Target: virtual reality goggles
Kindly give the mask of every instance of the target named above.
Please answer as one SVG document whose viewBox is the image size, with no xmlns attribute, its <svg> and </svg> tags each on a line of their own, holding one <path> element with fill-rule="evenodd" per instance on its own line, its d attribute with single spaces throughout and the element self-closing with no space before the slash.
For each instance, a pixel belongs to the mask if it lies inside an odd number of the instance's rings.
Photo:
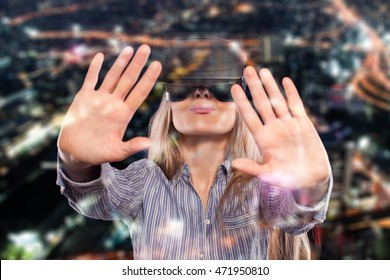
<svg viewBox="0 0 390 280">
<path fill-rule="evenodd" d="M 163 83 L 166 99 L 172 102 L 182 101 L 192 94 L 198 89 L 206 89 L 218 100 L 224 102 L 228 102 L 232 101 L 230 90 L 231 86 L 235 84 L 239 84 L 246 90 L 246 85 L 243 76 L 243 72 L 245 60 L 245 55 L 242 43 L 238 40 L 231 40 L 215 38 L 189 38 L 183 39 L 175 39 L 167 40 L 165 47 L 155 52 L 154 59 L 159 60 L 163 65 L 163 70 L 158 82 Z"/>
</svg>

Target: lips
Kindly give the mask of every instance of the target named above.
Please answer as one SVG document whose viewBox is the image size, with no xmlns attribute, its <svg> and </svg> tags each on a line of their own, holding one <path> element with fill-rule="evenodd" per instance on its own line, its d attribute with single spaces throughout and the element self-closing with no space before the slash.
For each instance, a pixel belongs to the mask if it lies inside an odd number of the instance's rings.
<svg viewBox="0 0 390 280">
<path fill-rule="evenodd" d="M 210 113 L 215 110 L 212 106 L 203 104 L 199 104 L 191 107 L 190 110 L 191 111 L 197 114 L 206 114 Z"/>
</svg>

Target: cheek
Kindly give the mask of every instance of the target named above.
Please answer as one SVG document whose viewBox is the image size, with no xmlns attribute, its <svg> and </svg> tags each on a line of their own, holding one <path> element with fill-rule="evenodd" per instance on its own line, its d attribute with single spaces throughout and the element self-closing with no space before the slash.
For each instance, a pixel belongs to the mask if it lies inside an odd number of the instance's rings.
<svg viewBox="0 0 390 280">
<path fill-rule="evenodd" d="M 236 121 L 236 114 L 235 110 L 228 110 L 230 111 L 225 111 L 220 113 L 213 121 L 213 124 L 216 130 L 224 132 L 228 132 L 233 129 L 234 126 Z"/>
<path fill-rule="evenodd" d="M 219 115 L 217 121 L 217 126 L 222 130 L 224 130 L 228 132 L 232 130 L 236 122 L 237 115 L 236 106 L 232 103 L 228 103 L 222 107 Z"/>
<path fill-rule="evenodd" d="M 182 109 L 179 107 L 173 106 L 171 107 L 172 117 L 172 121 L 175 128 L 175 129 L 179 131 L 179 132 L 187 126 L 187 123 L 189 123 L 188 117 L 188 113 L 186 112 Z"/>
</svg>

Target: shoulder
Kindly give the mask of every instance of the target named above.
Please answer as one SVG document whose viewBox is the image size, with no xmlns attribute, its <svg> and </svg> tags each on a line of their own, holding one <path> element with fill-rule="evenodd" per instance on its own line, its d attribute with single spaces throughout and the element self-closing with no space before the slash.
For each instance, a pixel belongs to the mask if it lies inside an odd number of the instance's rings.
<svg viewBox="0 0 390 280">
<path fill-rule="evenodd" d="M 150 170 L 155 168 L 158 167 L 156 163 L 155 162 L 148 159 L 141 159 L 136 161 L 135 161 L 130 164 L 126 169 L 146 169 Z"/>
<path fill-rule="evenodd" d="M 168 181 L 164 173 L 161 169 L 154 161 L 147 159 L 142 159 L 134 162 L 129 165 L 125 170 L 125 174 L 128 175 L 136 173 L 136 175 L 144 177 L 144 179 L 151 178 L 151 177 L 160 179 L 161 180 Z"/>
</svg>

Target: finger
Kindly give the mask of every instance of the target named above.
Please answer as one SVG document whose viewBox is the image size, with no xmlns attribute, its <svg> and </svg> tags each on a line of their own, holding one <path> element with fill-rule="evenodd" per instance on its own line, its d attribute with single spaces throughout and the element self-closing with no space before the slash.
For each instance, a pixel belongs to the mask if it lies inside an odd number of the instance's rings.
<svg viewBox="0 0 390 280">
<path fill-rule="evenodd" d="M 140 80 L 137 84 L 132 90 L 128 96 L 125 101 L 133 112 L 139 107 L 146 98 L 153 87 L 159 76 L 162 68 L 161 63 L 157 61 L 153 61 L 148 68 Z"/>
<path fill-rule="evenodd" d="M 118 57 L 113 65 L 108 72 L 100 88 L 109 92 L 111 92 L 114 90 L 117 83 L 121 75 L 128 64 L 134 52 L 133 48 L 129 47 L 125 47 L 122 51 Z"/>
<path fill-rule="evenodd" d="M 101 53 L 97 53 L 93 58 L 90 65 L 85 78 L 82 88 L 86 90 L 87 91 L 93 91 L 98 81 L 99 75 L 100 70 L 102 66 L 104 58 L 104 55 Z"/>
<path fill-rule="evenodd" d="M 245 173 L 260 178 L 265 172 L 265 167 L 250 159 L 242 158 L 238 158 L 240 159 L 234 159 L 232 162 L 232 167 Z"/>
<path fill-rule="evenodd" d="M 285 99 L 282 94 L 272 74 L 268 69 L 264 68 L 259 71 L 259 73 L 260 77 L 266 91 L 271 104 L 274 111 L 279 118 L 291 118 L 291 115 L 288 109 Z"/>
<path fill-rule="evenodd" d="M 146 63 L 150 53 L 150 47 L 147 45 L 142 45 L 137 51 L 135 55 L 129 65 L 123 73 L 113 93 L 113 94 L 118 96 L 119 98 L 124 99 L 136 82 L 142 70 Z"/>
<path fill-rule="evenodd" d="M 249 66 L 244 69 L 244 76 L 250 90 L 254 104 L 262 119 L 266 123 L 276 119 L 276 116 L 273 110 L 267 95 L 259 78 L 256 71 L 253 67 Z"/>
<path fill-rule="evenodd" d="M 233 99 L 236 104 L 241 116 L 249 129 L 254 136 L 259 130 L 263 125 L 260 119 L 252 106 L 246 96 L 246 95 L 241 86 L 237 85 L 233 85 L 235 86 L 232 86 L 231 91 Z"/>
<path fill-rule="evenodd" d="M 145 137 L 136 137 L 124 142 L 122 142 L 121 147 L 124 152 L 124 156 L 123 159 L 143 150 L 144 150 L 148 149 L 151 145 L 151 142 L 149 138 Z"/>
<path fill-rule="evenodd" d="M 306 116 L 305 108 L 297 90 L 292 80 L 291 79 L 287 77 L 283 79 L 282 83 L 284 87 L 287 97 L 288 106 L 291 113 L 294 117 L 301 117 Z"/>
</svg>

